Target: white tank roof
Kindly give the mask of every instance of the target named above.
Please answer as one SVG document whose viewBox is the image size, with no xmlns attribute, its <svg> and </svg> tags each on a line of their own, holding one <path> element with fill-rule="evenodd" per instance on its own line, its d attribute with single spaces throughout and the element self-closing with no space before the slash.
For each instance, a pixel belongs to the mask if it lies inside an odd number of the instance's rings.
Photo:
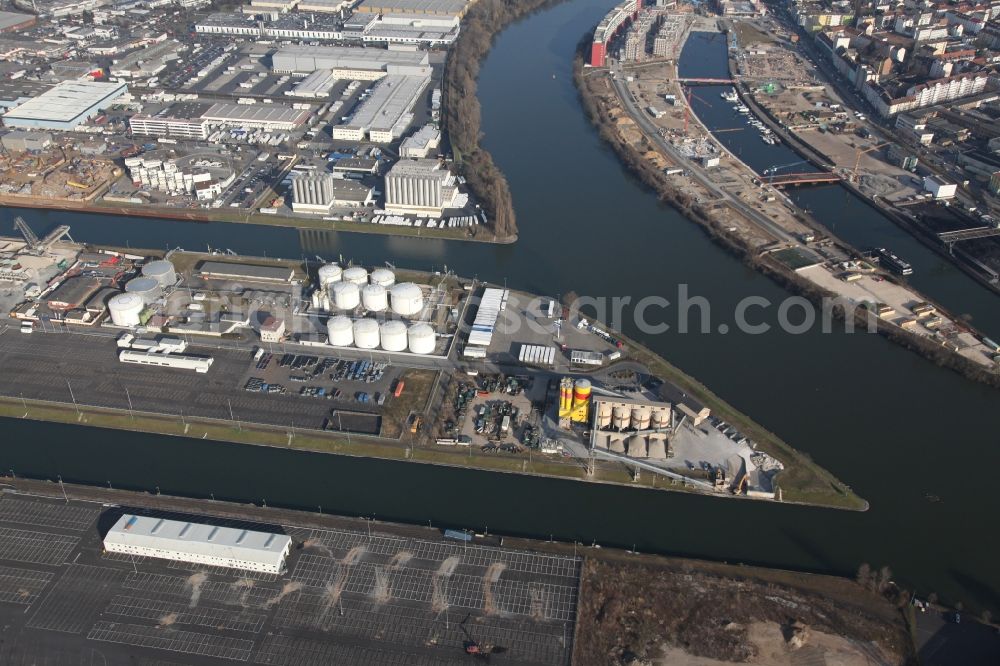
<svg viewBox="0 0 1000 666">
<path fill-rule="evenodd" d="M 329 344 L 336 346 L 348 346 L 352 345 L 354 341 L 353 330 L 353 321 L 348 317 L 339 315 L 330 318 L 327 323 L 327 328 Z"/>
<path fill-rule="evenodd" d="M 436 336 L 434 330 L 429 324 L 423 323 L 418 323 L 411 326 L 408 330 L 408 343 L 409 349 L 412 353 L 423 354 L 428 354 L 433 353 L 436 345 Z"/>
<path fill-rule="evenodd" d="M 337 309 L 349 310 L 357 307 L 360 303 L 360 295 L 359 288 L 357 284 L 345 281 L 332 283 L 332 289 L 334 304 Z"/>
<path fill-rule="evenodd" d="M 419 286 L 413 283 L 400 283 L 391 287 L 390 292 L 390 298 L 392 310 L 398 314 L 404 316 L 411 316 L 420 312 L 423 307 L 423 301 L 422 292 Z"/>
<path fill-rule="evenodd" d="M 330 284 L 341 280 L 343 271 L 337 264 L 332 263 L 321 266 L 318 270 L 317 276 L 320 287 L 325 288 Z"/>
<path fill-rule="evenodd" d="M 353 266 L 344 270 L 342 276 L 343 280 L 360 285 L 367 283 L 368 279 L 368 275 L 367 270 L 359 266 Z"/>
<path fill-rule="evenodd" d="M 391 270 L 384 268 L 375 268 L 370 275 L 370 280 L 371 284 L 378 285 L 385 287 L 389 287 L 395 284 L 395 275 Z"/>
<path fill-rule="evenodd" d="M 108 303 L 109 310 L 112 322 L 117 326 L 130 327 L 140 325 L 140 315 L 145 306 L 145 302 L 140 295 L 133 293 L 119 293 L 112 297 Z"/>
<path fill-rule="evenodd" d="M 396 320 L 392 320 L 384 323 L 380 326 L 381 344 L 382 348 L 387 351 L 396 352 L 405 351 L 408 344 L 407 327 L 403 322 Z"/>
<path fill-rule="evenodd" d="M 142 275 L 156 280 L 162 286 L 168 286 L 173 285 L 176 281 L 176 272 L 172 263 L 167 260 L 155 260 L 144 265 L 142 269 Z"/>
<path fill-rule="evenodd" d="M 353 327 L 355 345 L 359 348 L 366 349 L 374 349 L 378 347 L 380 342 L 379 325 L 374 319 L 359 319 L 354 322 Z"/>
<path fill-rule="evenodd" d="M 363 306 L 367 310 L 375 312 L 381 312 L 387 309 L 388 305 L 388 298 L 386 288 L 379 284 L 370 284 L 361 287 L 361 298 Z"/>
</svg>

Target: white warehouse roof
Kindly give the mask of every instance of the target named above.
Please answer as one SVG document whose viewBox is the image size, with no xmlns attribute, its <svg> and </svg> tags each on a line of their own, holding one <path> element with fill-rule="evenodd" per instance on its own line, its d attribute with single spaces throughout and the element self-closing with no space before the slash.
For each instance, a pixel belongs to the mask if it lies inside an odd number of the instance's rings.
<svg viewBox="0 0 1000 666">
<path fill-rule="evenodd" d="M 69 81 L 58 84 L 49 90 L 20 105 L 5 115 L 5 119 L 9 121 L 14 119 L 63 122 L 71 122 L 92 107 L 122 94 L 126 91 L 126 84 L 85 81 Z"/>
<path fill-rule="evenodd" d="M 213 563 L 208 560 L 222 560 L 222 565 L 236 568 L 280 571 L 291 545 L 291 538 L 287 535 L 145 516 L 124 514 L 110 530 L 104 540 L 105 549 L 112 552 L 159 551 L 150 555 L 181 561 Z"/>
</svg>

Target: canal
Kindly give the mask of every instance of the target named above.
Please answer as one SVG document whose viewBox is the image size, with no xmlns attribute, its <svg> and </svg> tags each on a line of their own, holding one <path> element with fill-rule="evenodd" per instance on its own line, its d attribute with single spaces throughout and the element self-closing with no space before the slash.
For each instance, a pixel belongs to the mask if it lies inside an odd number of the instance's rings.
<svg viewBox="0 0 1000 666">
<path fill-rule="evenodd" d="M 372 265 L 388 260 L 402 267 L 442 267 L 537 293 L 639 298 L 658 295 L 676 303 L 680 285 L 710 302 L 713 325 L 710 332 L 646 335 L 627 322 L 623 328 L 840 477 L 872 503 L 869 512 L 859 513 L 714 498 L 260 448 L 14 420 L 4 421 L 0 468 L 21 474 L 182 494 L 226 498 L 407 521 L 489 529 L 493 531 L 618 545 L 654 551 L 851 575 L 860 562 L 891 566 L 899 581 L 972 605 L 1000 609 L 1000 573 L 994 565 L 1000 537 L 992 525 L 1000 504 L 991 475 L 1000 465 L 996 434 L 1000 429 L 1000 396 L 873 335 L 809 330 L 796 336 L 773 328 L 765 334 L 721 333 L 715 323 L 731 321 L 736 304 L 752 295 L 776 304 L 789 295 L 711 242 L 700 228 L 666 206 L 626 173 L 584 118 L 572 80 L 571 62 L 576 43 L 610 7 L 610 0 L 578 0 L 533 14 L 500 35 L 480 74 L 485 143 L 509 178 L 519 219 L 520 241 L 512 246 L 496 246 L 417 239 L 10 210 L 0 211 L 5 229 L 19 212 L 39 231 L 68 222 L 76 239 L 141 247 L 230 248 L 240 253 L 352 259 Z M 983 318 L 996 304 L 975 294 L 964 308 Z M 774 306 L 759 312 L 760 322 L 775 324 Z M 916 256 L 894 242 L 893 248 L 916 264 Z M 834 192 L 828 205 L 843 207 L 842 195 Z M 935 273 L 917 264 L 918 274 L 929 280 Z"/>
</svg>

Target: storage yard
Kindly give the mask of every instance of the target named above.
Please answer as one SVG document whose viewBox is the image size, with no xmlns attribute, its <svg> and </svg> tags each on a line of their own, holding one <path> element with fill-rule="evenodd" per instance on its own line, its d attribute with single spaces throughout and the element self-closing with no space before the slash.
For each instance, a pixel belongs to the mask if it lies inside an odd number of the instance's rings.
<svg viewBox="0 0 1000 666">
<path fill-rule="evenodd" d="M 0 570 L 4 639 L 0 645 L 2 663 L 81 663 L 99 652 L 107 664 L 179 662 L 204 665 L 239 662 L 293 666 L 392 664 L 468 664 L 470 645 L 489 653 L 497 664 L 568 665 L 575 624 L 580 561 L 575 558 L 499 548 L 489 541 L 460 542 L 388 533 L 375 528 L 320 528 L 258 523 L 240 518 L 217 518 L 145 508 L 39 498 L 5 493 L 0 498 Z M 102 537 L 125 514 L 170 527 L 170 519 L 194 526 L 191 531 L 236 528 L 251 540 L 256 532 L 292 540 L 282 572 L 245 571 L 121 552 L 102 552 Z"/>
</svg>

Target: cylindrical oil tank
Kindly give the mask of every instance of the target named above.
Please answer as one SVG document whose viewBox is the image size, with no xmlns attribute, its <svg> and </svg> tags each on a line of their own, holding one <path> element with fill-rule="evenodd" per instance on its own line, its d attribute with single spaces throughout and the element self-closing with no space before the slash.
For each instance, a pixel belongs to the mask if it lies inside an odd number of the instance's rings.
<svg viewBox="0 0 1000 666">
<path fill-rule="evenodd" d="M 125 291 L 140 296 L 147 305 L 156 301 L 162 295 L 162 289 L 158 281 L 152 278 L 142 277 L 131 279 L 125 286 Z"/>
<path fill-rule="evenodd" d="M 140 325 L 140 315 L 145 306 L 145 303 L 140 295 L 132 293 L 121 293 L 115 295 L 109 300 L 108 305 L 112 321 L 115 325 L 125 327 L 133 327 Z"/>
<path fill-rule="evenodd" d="M 395 352 L 401 352 L 407 350 L 408 340 L 408 333 L 406 325 L 401 321 L 395 320 L 391 320 L 382 324 L 380 328 L 381 344 L 382 348 L 386 351 Z"/>
<path fill-rule="evenodd" d="M 628 427 L 630 423 L 630 412 L 627 407 L 620 405 L 616 405 L 613 410 L 613 424 L 616 429 L 622 430 Z"/>
<path fill-rule="evenodd" d="M 142 275 L 155 280 L 159 283 L 161 287 L 169 287 L 174 285 L 177 281 L 177 276 L 173 264 L 167 260 L 155 260 L 144 265 L 142 269 Z"/>
<path fill-rule="evenodd" d="M 583 379 L 579 379 L 575 381 L 574 388 L 574 404 L 585 402 L 589 399 L 591 392 L 591 384 L 589 380 Z"/>
<path fill-rule="evenodd" d="M 379 324 L 373 319 L 359 319 L 353 323 L 354 342 L 357 347 L 363 349 L 374 349 L 378 347 L 380 343 Z"/>
<path fill-rule="evenodd" d="M 342 315 L 338 315 L 330 318 L 327 323 L 328 340 L 330 345 L 344 347 L 352 345 L 354 341 L 353 328 L 353 323 L 350 318 Z"/>
<path fill-rule="evenodd" d="M 343 271 L 342 279 L 347 282 L 350 282 L 360 286 L 368 283 L 368 274 L 367 270 L 359 266 L 352 266 Z"/>
<path fill-rule="evenodd" d="M 339 265 L 332 263 L 321 266 L 318 270 L 318 284 L 321 289 L 327 288 L 332 284 L 341 280 L 343 271 Z"/>
<path fill-rule="evenodd" d="M 421 290 L 419 286 L 413 283 L 400 283 L 392 286 L 390 290 L 390 299 L 392 310 L 397 314 L 403 316 L 412 316 L 417 314 L 423 309 L 423 298 Z"/>
<path fill-rule="evenodd" d="M 384 286 L 376 284 L 371 284 L 361 287 L 361 298 L 364 308 L 369 311 L 376 312 L 381 312 L 386 310 L 388 306 L 388 298 L 386 289 Z"/>
<path fill-rule="evenodd" d="M 429 324 L 423 323 L 418 323 L 409 327 L 408 332 L 408 344 L 410 352 L 418 354 L 428 354 L 433 353 L 436 345 L 436 336 L 434 330 Z"/>
<path fill-rule="evenodd" d="M 356 308 L 360 303 L 360 294 L 358 285 L 354 283 L 345 281 L 333 283 L 332 288 L 334 304 L 337 309 L 346 310 L 350 310 Z"/>
<path fill-rule="evenodd" d="M 395 274 L 391 270 L 384 268 L 375 268 L 370 275 L 370 283 L 374 285 L 379 285 L 386 288 L 390 287 L 395 284 Z"/>
</svg>

